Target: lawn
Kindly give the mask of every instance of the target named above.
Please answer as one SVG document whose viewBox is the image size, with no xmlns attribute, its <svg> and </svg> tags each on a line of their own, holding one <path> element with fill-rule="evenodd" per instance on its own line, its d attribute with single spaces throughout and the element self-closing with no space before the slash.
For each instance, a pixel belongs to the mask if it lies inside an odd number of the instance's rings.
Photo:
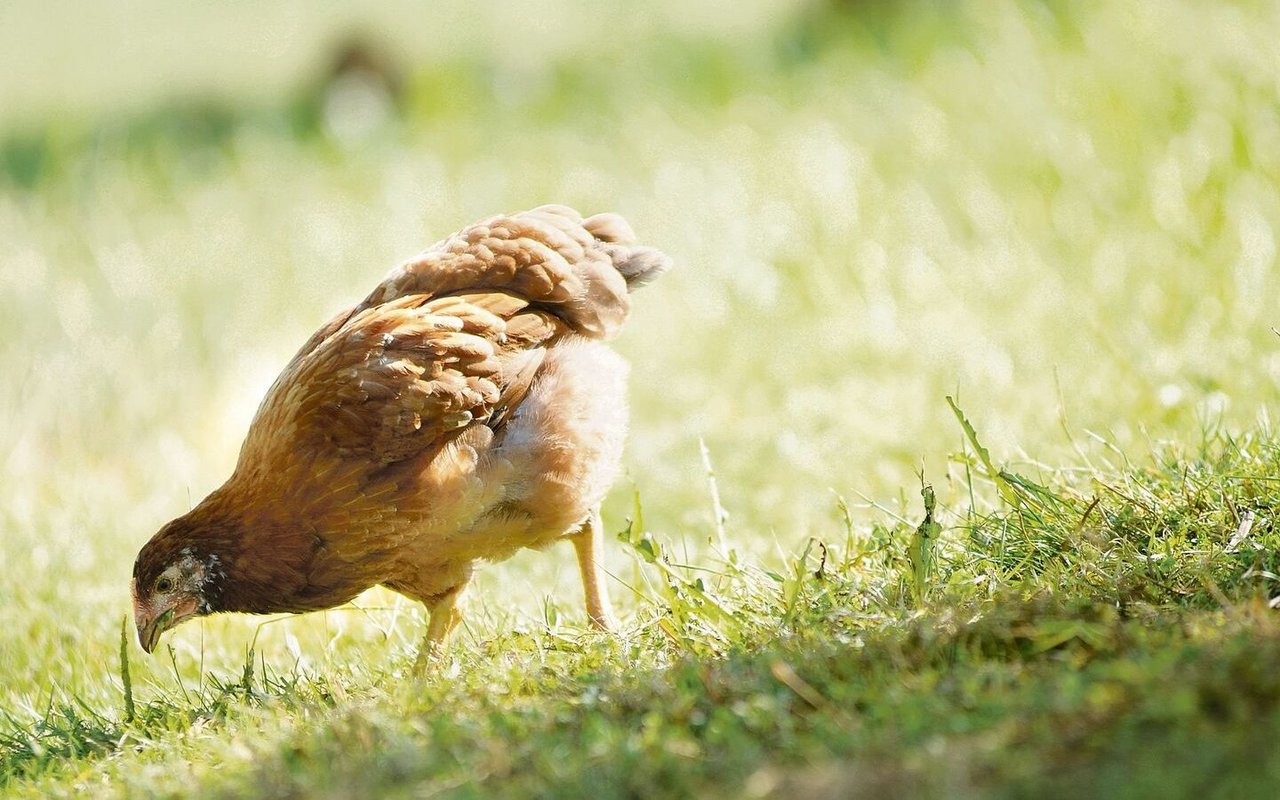
<svg viewBox="0 0 1280 800">
<path fill-rule="evenodd" d="M 196 8 L 140 0 L 63 25 L 57 7 L 19 1 L 0 7 L 0 425 L 0 793 L 9 796 L 407 797 L 582 796 L 1271 797 L 1280 778 L 1280 530 L 1280 435 L 1270 418 L 1280 382 L 1277 239 L 1280 199 L 1280 10 L 1270 2 L 755 2 L 721 13 L 675 4 L 392 5 L 356 10 L 231 2 Z M 624 622 L 617 637 L 589 631 L 570 547 L 527 553 L 480 572 L 448 655 L 423 677 L 411 670 L 426 621 L 422 608 L 381 589 L 333 611 L 289 618 L 214 617 L 178 628 L 148 657 L 133 637 L 128 581 L 138 546 L 228 477 L 257 400 L 300 343 L 337 309 L 360 298 L 396 263 L 475 218 L 548 202 L 624 213 L 644 242 L 671 253 L 677 268 L 635 296 L 635 314 L 615 345 L 631 362 L 632 429 L 622 478 L 605 507 L 610 587 Z M 327 70 L 346 40 L 375 61 L 384 83 Z"/>
</svg>

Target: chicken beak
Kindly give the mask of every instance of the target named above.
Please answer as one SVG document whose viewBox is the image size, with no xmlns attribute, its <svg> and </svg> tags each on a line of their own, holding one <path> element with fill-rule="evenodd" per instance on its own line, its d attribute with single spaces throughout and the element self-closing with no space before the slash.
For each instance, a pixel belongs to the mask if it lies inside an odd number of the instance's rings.
<svg viewBox="0 0 1280 800">
<path fill-rule="evenodd" d="M 153 617 L 144 610 L 137 610 L 135 617 L 135 622 L 137 627 L 139 642 L 143 650 L 149 654 L 153 651 L 162 633 L 174 625 L 175 608 L 170 608 Z"/>
</svg>

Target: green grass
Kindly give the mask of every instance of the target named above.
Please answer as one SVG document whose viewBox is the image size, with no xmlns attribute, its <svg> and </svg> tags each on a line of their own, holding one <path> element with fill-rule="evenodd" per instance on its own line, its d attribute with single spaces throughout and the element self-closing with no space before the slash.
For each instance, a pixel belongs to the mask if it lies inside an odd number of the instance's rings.
<svg viewBox="0 0 1280 800">
<path fill-rule="evenodd" d="M 15 111 L 0 132 L 0 584 L 0 792 L 17 797 L 86 796 L 974 796 L 1266 797 L 1280 776 L 1277 592 L 1280 437 L 1268 418 L 1280 374 L 1274 220 L 1280 219 L 1280 67 L 1270 3 L 808 3 L 750 6 L 733 26 L 694 14 L 548 10 L 524 58 L 513 58 L 500 12 L 485 12 L 454 31 L 475 46 L 404 47 L 404 37 L 468 15 L 450 5 L 396 27 L 372 14 L 406 71 L 399 112 L 360 136 L 335 129 L 317 80 L 282 81 L 280 64 L 248 43 L 234 65 L 171 52 L 173 68 L 111 108 Z M 569 549 L 524 554 L 480 574 L 449 656 L 426 678 L 411 675 L 423 611 L 384 590 L 329 612 L 294 618 L 219 617 L 181 627 L 151 659 L 120 636 L 133 554 L 151 533 L 226 478 L 257 400 L 300 340 L 402 258 L 475 217 L 552 201 L 625 213 L 645 241 L 673 253 L 678 268 L 636 297 L 636 315 L 616 345 L 632 362 L 633 431 L 623 480 L 606 506 L 611 587 L 626 623 L 616 638 L 588 633 Z M 322 20 L 299 25 L 289 53 L 324 38 Z M 254 12 L 228 3 L 218 24 L 232 30 Z M 113 99 L 109 69 L 81 90 Z M 118 75 L 149 73 L 141 45 Z"/>
</svg>

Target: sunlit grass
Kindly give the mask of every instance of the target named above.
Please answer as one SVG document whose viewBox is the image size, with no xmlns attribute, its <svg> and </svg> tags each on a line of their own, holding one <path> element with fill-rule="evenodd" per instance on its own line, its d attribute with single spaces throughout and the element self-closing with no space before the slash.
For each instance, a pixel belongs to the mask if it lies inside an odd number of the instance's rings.
<svg viewBox="0 0 1280 800">
<path fill-rule="evenodd" d="M 443 791 L 546 790 L 555 785 L 772 791 L 906 785 L 947 794 L 928 753 L 991 766 L 955 778 L 973 792 L 1104 752 L 1047 743 L 1055 714 L 1119 747 L 1151 720 L 1116 709 L 1155 707 L 1143 692 L 1185 669 L 1217 688 L 1220 678 L 1198 649 L 1224 647 L 1249 676 L 1248 641 L 1274 652 L 1276 441 L 1266 415 L 1280 378 L 1274 221 L 1280 218 L 1280 73 L 1270 4 L 801 4 L 732 37 L 697 29 L 636 39 L 628 48 L 546 49 L 524 69 L 490 46 L 409 60 L 402 112 L 359 134 L 339 134 L 314 97 L 162 103 L 121 115 L 0 133 L 0 559 L 0 723 L 7 790 L 38 796 L 108 783 L 118 791 L 187 793 L 193 779 L 233 792 L 329 794 L 411 785 Z M 136 547 L 226 478 L 257 400 L 302 339 L 404 257 L 477 217 L 552 201 L 625 214 L 644 240 L 673 254 L 678 269 L 636 296 L 636 315 L 616 344 L 632 363 L 633 429 L 624 479 L 606 507 L 606 525 L 623 536 L 607 557 L 627 629 L 617 642 L 586 633 L 571 552 L 528 553 L 481 573 L 444 674 L 419 684 L 406 674 L 423 627 L 420 608 L 379 590 L 350 607 L 283 621 L 219 617 L 180 628 L 153 659 L 131 651 L 135 721 L 126 723 L 118 639 Z M 921 471 L 937 493 L 941 538 L 921 543 Z M 1273 684 L 1246 680 L 1262 730 L 1275 731 Z M 824 764 L 868 753 L 888 764 L 868 777 Z M 999 748 L 1023 743 L 1034 753 L 1025 766 L 995 763 Z M 1217 731 L 1193 706 L 1171 722 Z M 928 570 L 909 559 L 907 546 L 930 547 Z M 943 398 L 952 395 L 974 428 L 971 437 Z M 714 469 L 719 498 L 713 501 L 700 441 Z M 949 680 L 979 687 L 929 696 Z M 511 741 L 549 739 L 546 754 Z"/>
</svg>

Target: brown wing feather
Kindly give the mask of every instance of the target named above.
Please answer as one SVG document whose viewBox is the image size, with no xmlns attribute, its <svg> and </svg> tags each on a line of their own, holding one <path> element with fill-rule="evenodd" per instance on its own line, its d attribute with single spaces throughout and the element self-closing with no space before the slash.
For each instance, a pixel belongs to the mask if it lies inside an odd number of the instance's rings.
<svg viewBox="0 0 1280 800">
<path fill-rule="evenodd" d="M 487 416 L 501 395 L 502 369 L 495 346 L 507 327 L 500 317 L 456 297 L 427 302 L 421 297 L 409 297 L 356 314 L 311 351 L 294 362 L 268 394 L 249 433 L 240 461 L 281 464 L 279 447 L 311 454 L 318 461 L 328 455 L 379 466 L 399 461 L 427 448 L 437 439 Z"/>
<path fill-rule="evenodd" d="M 362 303 L 338 313 L 308 339 L 284 371 L 288 374 L 300 361 L 362 311 L 417 294 L 426 299 L 465 292 L 472 301 L 481 293 L 494 292 L 497 302 L 523 304 L 509 313 L 493 310 L 504 319 L 531 305 L 563 320 L 568 329 L 592 338 L 607 338 L 617 332 L 629 313 L 628 291 L 651 281 L 670 267 L 670 258 L 656 249 L 635 245 L 635 236 L 628 222 L 617 214 L 603 213 L 584 219 L 573 208 L 549 205 L 514 214 L 495 216 L 465 228 L 394 269 Z"/>
<path fill-rule="evenodd" d="M 631 246 L 635 238 L 622 217 L 607 213 L 584 220 L 575 210 L 562 206 L 544 206 L 524 212 L 492 217 L 461 230 L 396 268 L 357 308 L 367 308 L 411 294 L 439 295 L 494 290 L 510 293 L 563 320 L 572 331 L 593 338 L 607 338 L 616 333 L 630 312 L 628 288 L 634 281 L 644 281 L 669 267 L 669 260 L 655 249 Z"/>
</svg>

